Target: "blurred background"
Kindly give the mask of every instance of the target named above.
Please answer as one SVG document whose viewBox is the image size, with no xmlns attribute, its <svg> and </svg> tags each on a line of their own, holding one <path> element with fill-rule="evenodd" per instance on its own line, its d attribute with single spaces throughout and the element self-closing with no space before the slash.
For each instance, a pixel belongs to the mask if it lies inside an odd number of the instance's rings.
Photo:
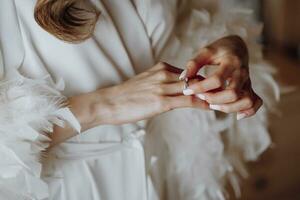
<svg viewBox="0 0 300 200">
<path fill-rule="evenodd" d="M 255 10 L 255 17 L 264 23 L 264 31 L 262 41 L 265 44 L 264 51 L 265 58 L 275 66 L 278 71 L 276 78 L 283 87 L 281 99 L 278 105 L 279 113 L 270 115 L 271 122 L 270 127 L 270 132 L 275 145 L 265 153 L 258 162 L 248 164 L 251 175 L 243 184 L 242 200 L 300 200 L 300 89 L 299 91 L 300 83 L 300 0 L 238 0 Z"/>
</svg>

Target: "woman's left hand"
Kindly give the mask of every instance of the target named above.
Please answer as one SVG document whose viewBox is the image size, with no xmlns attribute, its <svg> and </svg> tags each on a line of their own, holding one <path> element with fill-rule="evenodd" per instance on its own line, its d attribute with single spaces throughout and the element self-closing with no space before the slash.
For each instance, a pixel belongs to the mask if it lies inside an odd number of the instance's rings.
<svg viewBox="0 0 300 200">
<path fill-rule="evenodd" d="M 261 106 L 263 102 L 261 98 L 253 91 L 249 74 L 248 62 L 249 62 L 248 50 L 244 41 L 238 36 L 229 36 L 218 40 L 204 48 L 200 50 L 198 55 L 187 63 L 187 67 L 180 77 L 182 79 L 195 77 L 199 70 L 206 65 L 217 65 L 216 70 L 202 81 L 189 85 L 188 89 L 184 91 L 186 95 L 195 95 L 201 99 L 207 101 L 210 105 L 210 109 L 221 111 L 227 113 L 237 113 L 237 119 L 239 120 L 243 118 L 249 117 L 255 114 Z"/>
</svg>

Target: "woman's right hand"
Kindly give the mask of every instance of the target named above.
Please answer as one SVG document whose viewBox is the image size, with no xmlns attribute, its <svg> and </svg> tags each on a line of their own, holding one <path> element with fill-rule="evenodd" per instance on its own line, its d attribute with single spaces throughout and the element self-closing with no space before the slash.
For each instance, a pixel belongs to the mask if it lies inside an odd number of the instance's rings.
<svg viewBox="0 0 300 200">
<path fill-rule="evenodd" d="M 205 102 L 194 96 L 184 96 L 182 92 L 184 86 L 184 82 L 179 80 L 179 76 L 182 70 L 165 63 L 160 62 L 153 67 L 121 84 L 108 88 L 98 90 L 97 93 L 98 98 L 97 103 L 94 109 L 96 110 L 96 121 L 100 121 L 103 124 L 113 124 L 115 125 L 135 122 L 149 118 L 162 113 L 176 108 L 191 107 L 206 109 L 208 109 L 208 104 Z M 191 84 L 192 83 L 198 80 L 190 80 Z"/>
<path fill-rule="evenodd" d="M 157 65 L 119 85 L 97 90 L 92 92 L 71 97 L 68 99 L 69 107 L 72 112 L 78 120 L 81 126 L 81 130 L 84 131 L 99 125 L 116 125 L 137 122 L 176 108 L 191 107 L 204 109 L 208 109 L 208 103 L 194 96 L 183 96 L 184 81 L 178 80 L 182 70 L 169 65 L 165 63 L 158 63 Z M 51 134 L 51 146 L 54 146 L 74 136 L 75 134 L 74 130 L 69 126 L 62 127 L 55 126 L 53 134 Z M 191 84 L 199 81 L 200 77 L 196 77 L 198 78 L 190 81 Z"/>
</svg>

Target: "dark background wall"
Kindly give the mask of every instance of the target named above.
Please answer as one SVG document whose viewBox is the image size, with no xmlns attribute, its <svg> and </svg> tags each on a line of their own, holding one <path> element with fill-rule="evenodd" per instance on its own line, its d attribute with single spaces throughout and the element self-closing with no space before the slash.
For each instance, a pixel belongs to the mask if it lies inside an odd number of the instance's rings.
<svg viewBox="0 0 300 200">
<path fill-rule="evenodd" d="M 263 41 L 265 45 L 264 52 L 266 60 L 273 64 L 277 71 L 276 79 L 281 86 L 282 90 L 281 100 L 277 106 L 279 112 L 270 114 L 270 131 L 274 144 L 272 148 L 265 152 L 258 162 L 250 163 L 249 167 L 251 175 L 243 184 L 241 200 L 300 200 L 300 89 L 300 0 L 236 0 L 255 10 L 256 18 L 264 22 L 264 28 Z"/>
</svg>

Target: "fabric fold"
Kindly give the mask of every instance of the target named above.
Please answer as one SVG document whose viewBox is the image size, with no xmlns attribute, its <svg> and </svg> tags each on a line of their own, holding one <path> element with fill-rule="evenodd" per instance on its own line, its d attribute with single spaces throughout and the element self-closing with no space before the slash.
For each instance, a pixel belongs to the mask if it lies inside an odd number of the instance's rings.
<svg viewBox="0 0 300 200">
<path fill-rule="evenodd" d="M 42 165 L 41 162 L 46 153 L 44 152 L 50 143 L 49 135 L 53 130 L 53 125 L 63 126 L 66 121 L 78 132 L 80 132 L 80 125 L 65 103 L 67 98 L 62 95 L 60 91 L 64 89 L 62 84 L 54 85 L 49 76 L 38 79 L 30 79 L 23 76 L 19 73 L 19 69 L 22 65 L 25 53 L 23 44 L 22 35 L 20 30 L 19 19 L 17 15 L 15 1 L 7 0 L 2 0 L 0 10 L 0 29 L 6 31 L 0 31 L 0 117 L 0 154 L 1 158 L 0 163 L 0 199 L 14 200 L 43 199 L 49 197 L 48 186 L 41 178 Z M 9 23 L 7 23 L 6 19 L 10 19 Z"/>
</svg>

